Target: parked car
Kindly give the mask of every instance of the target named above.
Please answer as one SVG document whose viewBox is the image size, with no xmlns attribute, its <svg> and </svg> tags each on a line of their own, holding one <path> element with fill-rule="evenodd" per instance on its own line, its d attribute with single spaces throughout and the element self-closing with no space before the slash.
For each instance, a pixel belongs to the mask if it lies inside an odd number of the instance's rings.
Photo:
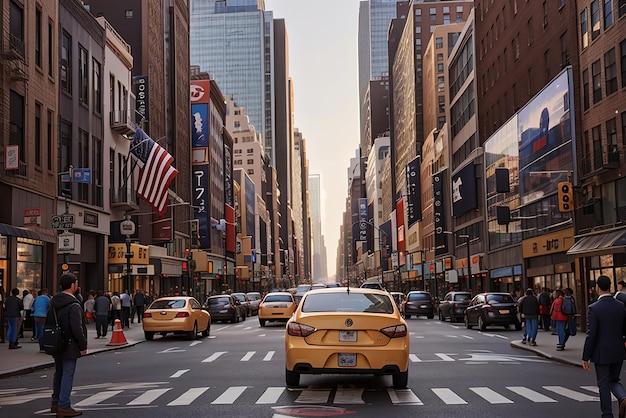
<svg viewBox="0 0 626 418">
<path fill-rule="evenodd" d="M 310 290 L 312 286 L 309 284 L 302 284 L 304 285 L 300 285 L 296 288 L 294 293 L 293 293 L 296 304 L 300 304 L 299 303 L 304 294 Z"/>
<path fill-rule="evenodd" d="M 516 330 L 521 330 L 522 327 L 517 315 L 516 304 L 511 294 L 499 292 L 486 292 L 477 295 L 472 299 L 465 313 L 465 322 L 466 328 L 470 329 L 475 325 L 481 330 L 485 330 L 487 326 L 494 325 L 502 325 L 508 330 L 512 324 Z"/>
<path fill-rule="evenodd" d="M 403 292 L 393 291 L 389 293 L 392 297 L 399 311 L 401 311 L 402 307 L 402 302 L 405 300 L 406 296 Z"/>
<path fill-rule="evenodd" d="M 470 292 L 458 291 L 453 291 L 446 294 L 444 298 L 440 302 L 438 308 L 438 315 L 440 320 L 445 321 L 448 317 L 451 322 L 463 322 L 466 308 L 468 307 L 472 298 Z"/>
<path fill-rule="evenodd" d="M 232 293 L 231 295 L 239 300 L 239 301 L 244 308 L 246 317 L 248 317 L 252 315 L 252 309 L 251 305 L 250 300 L 246 293 Z"/>
<path fill-rule="evenodd" d="M 202 307 L 211 314 L 213 321 L 229 321 L 234 323 L 245 320 L 246 316 L 246 308 L 241 304 L 239 300 L 231 295 L 224 294 L 224 295 L 209 296 Z"/>
<path fill-rule="evenodd" d="M 331 288 L 310 291 L 303 298 L 295 313 L 286 325 L 285 346 L 285 377 L 287 386 L 298 386 L 301 374 L 361 374 L 392 375 L 394 388 L 405 388 L 408 381 L 408 375 L 410 340 L 406 323 L 396 308 L 390 294 L 385 291 L 365 288 Z"/>
<path fill-rule="evenodd" d="M 260 305 L 258 316 L 261 327 L 264 327 L 268 321 L 278 321 L 287 322 L 291 317 L 297 306 L 293 296 L 290 292 L 277 292 L 273 293 L 268 293 L 264 298 Z"/>
<path fill-rule="evenodd" d="M 430 319 L 434 318 L 434 301 L 430 293 L 425 291 L 410 291 L 406 296 L 406 298 L 402 304 L 402 312 L 405 318 L 409 319 L 413 316 L 425 316 Z"/>
<path fill-rule="evenodd" d="M 375 289 L 382 290 L 386 290 L 383 285 L 380 279 L 366 279 L 361 285 L 360 287 L 363 288 Z"/>
<path fill-rule="evenodd" d="M 160 298 L 151 303 L 145 311 L 143 315 L 142 326 L 146 340 L 152 340 L 156 332 L 164 336 L 171 332 L 176 334 L 185 333 L 189 339 L 195 339 L 200 330 L 205 338 L 210 334 L 211 319 L 211 315 L 203 309 L 199 302 L 193 297 L 178 296 Z"/>
<path fill-rule="evenodd" d="M 252 313 L 252 315 L 257 315 L 259 310 L 259 308 L 262 298 L 260 292 L 248 292 L 247 295 L 250 300 L 250 304 Z"/>
</svg>

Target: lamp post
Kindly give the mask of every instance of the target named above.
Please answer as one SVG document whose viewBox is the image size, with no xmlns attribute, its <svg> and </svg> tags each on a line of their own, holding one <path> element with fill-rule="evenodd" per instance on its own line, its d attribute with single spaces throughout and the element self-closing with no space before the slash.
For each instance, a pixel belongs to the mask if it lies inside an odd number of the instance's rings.
<svg viewBox="0 0 626 418">
<path fill-rule="evenodd" d="M 470 252 L 470 238 L 469 234 L 461 234 L 457 236 L 460 238 L 465 238 L 467 247 L 467 270 L 468 286 L 470 286 L 471 290 L 475 292 L 475 286 L 472 285 L 472 280 Z"/>
<path fill-rule="evenodd" d="M 133 253 L 131 251 L 131 237 L 135 232 L 135 223 L 131 220 L 129 215 L 126 215 L 126 219 L 120 223 L 120 234 L 125 235 L 126 251 L 125 257 L 126 259 L 126 290 L 131 293 L 131 258 L 133 257 Z"/>
</svg>

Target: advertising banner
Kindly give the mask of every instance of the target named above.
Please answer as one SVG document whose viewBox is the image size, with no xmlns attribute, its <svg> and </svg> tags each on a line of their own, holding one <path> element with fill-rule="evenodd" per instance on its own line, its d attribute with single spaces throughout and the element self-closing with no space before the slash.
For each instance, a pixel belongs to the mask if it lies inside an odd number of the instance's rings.
<svg viewBox="0 0 626 418">
<path fill-rule="evenodd" d="M 210 221 L 209 182 L 209 167 L 207 163 L 203 165 L 194 165 L 192 176 L 192 197 L 194 209 L 194 219 L 198 220 L 199 249 L 211 249 L 210 234 Z"/>
<path fill-rule="evenodd" d="M 476 184 L 475 167 L 473 162 L 471 162 L 455 174 L 452 178 L 452 193 L 453 215 L 458 216 L 470 210 L 477 208 L 477 195 Z"/>
<path fill-rule="evenodd" d="M 407 209 L 408 227 L 411 227 L 416 222 L 422 220 L 421 195 L 421 180 L 420 176 L 421 166 L 421 156 L 419 155 L 406 165 L 407 203 Z"/>
<path fill-rule="evenodd" d="M 445 214 L 444 206 L 445 202 L 443 181 L 444 181 L 446 169 L 439 172 L 433 175 L 434 212 L 435 242 L 435 254 L 438 255 L 448 253 L 448 238 L 444 231 L 446 231 Z"/>
</svg>

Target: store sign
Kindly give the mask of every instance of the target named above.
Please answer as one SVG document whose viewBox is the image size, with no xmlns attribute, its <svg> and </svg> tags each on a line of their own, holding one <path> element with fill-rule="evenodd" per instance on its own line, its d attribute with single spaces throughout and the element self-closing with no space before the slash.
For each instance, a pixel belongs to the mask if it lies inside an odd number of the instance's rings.
<svg viewBox="0 0 626 418">
<path fill-rule="evenodd" d="M 126 244 L 124 243 L 108 244 L 108 264 L 126 264 Z M 131 264 L 138 264 L 147 265 L 149 262 L 149 246 L 132 243 L 131 242 L 130 251 L 133 257 L 129 260 Z"/>
<path fill-rule="evenodd" d="M 41 208 L 28 208 L 24 210 L 24 226 L 41 226 Z"/>
</svg>

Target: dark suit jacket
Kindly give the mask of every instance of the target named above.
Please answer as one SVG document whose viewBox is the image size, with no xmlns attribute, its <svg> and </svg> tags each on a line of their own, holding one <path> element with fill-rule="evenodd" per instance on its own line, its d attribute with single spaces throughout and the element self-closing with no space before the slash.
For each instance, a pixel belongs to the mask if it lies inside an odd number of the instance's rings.
<svg viewBox="0 0 626 418">
<path fill-rule="evenodd" d="M 589 306 L 588 313 L 587 335 L 584 346 L 582 360 L 590 360 L 596 364 L 611 364 L 621 362 L 626 358 L 626 352 L 624 344 L 624 337 L 626 334 L 626 308 L 623 304 L 610 295 L 602 297 L 597 301 Z"/>
</svg>

